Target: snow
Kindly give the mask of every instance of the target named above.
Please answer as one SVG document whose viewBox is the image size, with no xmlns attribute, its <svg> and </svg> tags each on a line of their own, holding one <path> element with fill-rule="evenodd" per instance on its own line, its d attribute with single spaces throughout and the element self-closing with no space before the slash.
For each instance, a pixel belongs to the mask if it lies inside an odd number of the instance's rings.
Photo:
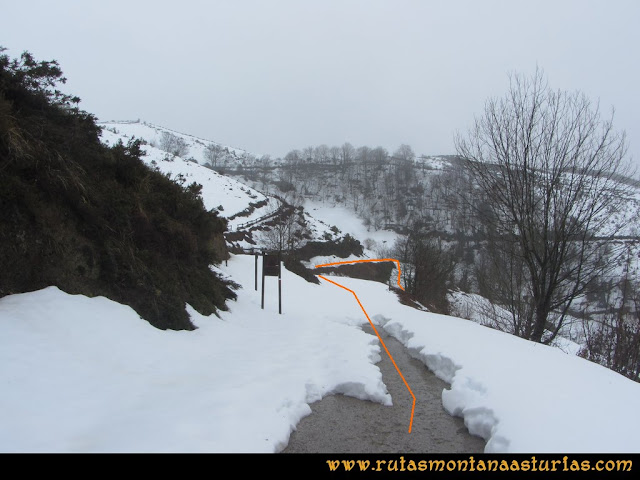
<svg viewBox="0 0 640 480">
<path fill-rule="evenodd" d="M 110 121 L 106 122 L 99 122 L 100 126 L 113 131 L 114 130 L 120 135 L 131 138 L 131 137 L 142 138 L 157 145 L 160 143 L 163 133 L 167 132 L 185 141 L 189 148 L 188 153 L 189 157 L 194 158 L 197 162 L 205 164 L 205 150 L 208 144 L 212 144 L 219 145 L 226 149 L 233 155 L 238 158 L 250 155 L 247 151 L 237 148 L 221 145 L 215 142 L 187 134 L 182 133 L 171 129 L 146 122 L 134 121 Z"/>
<path fill-rule="evenodd" d="M 325 203 L 307 199 L 304 205 L 305 209 L 315 217 L 330 225 L 334 225 L 344 233 L 348 233 L 360 242 L 364 246 L 367 239 L 373 240 L 374 244 L 374 248 L 368 250 L 366 256 L 374 258 L 377 256 L 375 250 L 383 248 L 392 248 L 399 234 L 389 230 L 377 230 L 371 227 L 367 227 L 362 220 L 351 210 L 344 206 L 330 203 Z"/>
<path fill-rule="evenodd" d="M 451 163 L 447 160 L 440 157 L 432 157 L 429 156 L 425 157 L 416 157 L 415 162 L 416 164 L 428 169 L 435 170 L 444 170 L 451 167 Z"/>
<path fill-rule="evenodd" d="M 313 268 L 317 265 L 324 265 L 332 263 L 345 262 L 362 260 L 362 258 L 352 254 L 344 258 L 334 255 L 317 256 L 313 257 L 308 261 L 300 262 L 308 268 Z"/>
<path fill-rule="evenodd" d="M 489 300 L 477 294 L 455 291 L 446 296 L 450 303 L 450 313 L 455 316 L 471 320 L 482 325 L 496 328 L 512 333 L 513 323 L 513 318 L 510 312 L 500 306 L 492 304 Z M 569 338 L 585 340 L 581 327 L 582 323 L 578 318 L 567 315 L 558 336 L 553 341 L 553 346 L 566 353 L 578 355 L 584 346 Z"/>
<path fill-rule="evenodd" d="M 0 452 L 273 452 L 283 447 L 293 426 L 310 411 L 307 404 L 333 391 L 387 403 L 391 400 L 372 361 L 378 360 L 380 350 L 371 336 L 342 322 L 324 321 L 325 315 L 277 314 L 277 306 L 268 302 L 264 311 L 260 309 L 260 298 L 253 286 L 253 256 L 232 258 L 228 269 L 244 282 L 240 302 L 231 305 L 232 312 L 206 318 L 191 309 L 190 314 L 198 329 L 192 332 L 159 331 L 140 318 L 129 308 L 106 299 L 67 295 L 53 286 L 37 292 L 8 296 L 0 300 L 1 362 L 0 383 L 9 386 L 0 400 Z M 301 288 L 310 296 L 314 286 L 285 271 L 283 280 L 288 297 Z"/>
<path fill-rule="evenodd" d="M 310 412 L 309 404 L 333 392 L 390 405 L 391 401 L 377 366 L 382 354 L 377 338 L 360 330 L 366 318 L 351 294 L 326 282 L 316 286 L 283 269 L 283 315 L 278 315 L 277 278 L 266 277 L 265 310 L 260 307 L 260 294 L 254 288 L 254 256 L 237 255 L 215 269 L 242 286 L 228 312 L 205 317 L 186 306 L 197 330 L 176 332 L 156 330 L 130 308 L 107 299 L 70 295 L 53 286 L 42 290 L 0 298 L 0 443 L 1 452 L 278 452 L 284 448 L 295 425 Z M 462 417 L 470 432 L 487 440 L 486 452 L 624 453 L 640 451 L 640 412 L 636 407 L 640 398 L 640 385 L 612 371 L 576 356 L 577 346 L 566 341 L 557 348 L 536 344 L 480 325 L 483 298 L 459 295 L 453 299 L 459 314 L 475 320 L 439 315 L 402 305 L 385 284 L 337 276 L 337 282 L 355 291 L 373 321 L 399 340 L 449 387 L 442 392 L 442 404 L 448 413 Z M 146 144 L 144 161 L 169 174 L 203 185 L 202 195 L 207 210 L 223 205 L 222 216 L 229 217 L 246 209 L 250 203 L 272 198 L 196 163 L 178 157 L 166 162 L 166 153 Z M 376 249 L 392 246 L 396 233 L 369 229 L 353 213 L 342 206 L 307 202 L 314 235 L 323 236 L 332 225 L 362 241 L 370 238 L 377 244 L 364 255 L 376 259 Z M 103 142 L 161 134 L 161 128 L 139 123 L 112 124 L 120 132 L 103 131 Z M 231 222 L 231 228 L 266 214 L 275 207 L 271 199 L 267 205 Z M 346 260 L 329 256 L 313 258 L 310 265 Z M 195 155 L 201 139 L 184 135 Z"/>
<path fill-rule="evenodd" d="M 228 220 L 228 230 L 233 231 L 237 230 L 245 224 L 261 219 L 276 211 L 281 203 L 279 199 L 271 195 L 267 195 L 239 181 L 204 166 L 204 150 L 207 145 L 215 142 L 175 132 L 166 128 L 146 123 L 136 122 L 104 122 L 99 124 L 104 127 L 100 140 L 107 145 L 115 145 L 119 140 L 125 144 L 133 138 L 146 140 L 147 144 L 142 147 L 144 154 L 141 158 L 146 164 L 175 179 L 179 175 L 183 176 L 186 184 L 196 183 L 202 185 L 201 195 L 206 210 L 218 209 L 220 215 Z M 169 132 L 184 139 L 188 147 L 189 160 L 178 156 L 169 159 L 167 153 L 152 144 L 158 144 L 163 132 Z M 321 240 L 327 237 L 334 239 L 338 237 L 331 230 L 332 224 L 328 224 L 307 213 L 305 217 L 313 240 Z M 245 241 L 236 242 L 236 245 L 245 249 L 262 248 L 259 244 L 251 244 Z M 247 153 L 242 150 L 225 147 L 238 155 Z M 261 238 L 253 238 L 259 243 Z M 342 218 L 347 214 L 345 210 Z M 262 206 L 255 207 L 256 203 Z M 220 205 L 223 209 L 219 210 Z"/>
<path fill-rule="evenodd" d="M 55 287 L 0 298 L 0 382 L 4 387 L 0 402 L 0 452 L 280 452 L 298 421 L 311 412 L 308 405 L 329 393 L 341 393 L 386 404 L 391 402 L 376 364 L 382 354 L 376 338 L 359 329 L 367 321 L 351 294 L 326 282 L 311 284 L 284 269 L 283 276 L 283 315 L 277 314 L 277 278 L 267 277 L 265 309 L 260 308 L 260 293 L 254 290 L 254 256 L 234 256 L 218 270 L 243 285 L 229 311 L 205 318 L 189 307 L 196 331 L 159 331 L 137 316 L 133 310 L 101 297 L 93 298 L 66 294 Z M 399 303 L 395 294 L 383 284 L 339 276 L 336 281 L 355 291 L 372 320 L 401 341 L 449 386 L 441 395 L 446 411 L 464 417 L 468 430 L 487 439 L 486 452 L 639 452 L 640 412 L 635 408 L 640 398 L 640 385 L 609 370 L 553 347 L 535 344 L 466 320 L 419 311 Z"/>
<path fill-rule="evenodd" d="M 184 176 L 186 184 L 196 183 L 202 185 L 202 199 L 207 210 L 217 209 L 221 204 L 223 208 L 219 215 L 229 218 L 247 209 L 251 203 L 268 202 L 265 206 L 255 209 L 249 216 L 241 216 L 229 221 L 229 228 L 234 229 L 239 224 L 244 223 L 267 214 L 272 209 L 277 208 L 277 203 L 274 198 L 269 198 L 254 189 L 226 176 L 220 174 L 195 162 L 176 157 L 169 161 L 165 152 L 148 144 L 142 147 L 146 154 L 141 159 L 150 166 L 158 168 L 163 174 L 168 174 L 173 178 L 180 174 Z M 105 129 L 102 134 L 101 140 L 108 145 L 115 145 L 119 139 L 125 143 L 132 138 L 144 138 L 136 135 L 117 134 Z M 132 124 L 140 126 L 145 124 Z M 145 132 L 135 132 L 139 134 Z"/>
</svg>

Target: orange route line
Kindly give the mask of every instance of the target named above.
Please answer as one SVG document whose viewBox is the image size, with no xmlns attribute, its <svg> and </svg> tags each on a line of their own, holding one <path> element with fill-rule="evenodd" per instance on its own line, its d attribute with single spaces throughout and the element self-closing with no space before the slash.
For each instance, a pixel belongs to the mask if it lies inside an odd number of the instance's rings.
<svg viewBox="0 0 640 480">
<path fill-rule="evenodd" d="M 396 259 L 387 258 L 385 259 L 367 259 L 346 261 L 336 262 L 324 264 L 316 265 L 315 268 L 325 267 L 335 265 L 356 263 L 367 262 L 382 262 L 389 261 L 397 263 L 398 273 L 398 277 L 397 282 L 400 289 L 404 290 L 404 287 L 400 284 L 401 278 L 401 271 L 400 262 Z"/>
<path fill-rule="evenodd" d="M 411 434 L 414 415 L 416 400 L 416 398 L 392 356 L 386 346 L 381 337 L 367 313 L 355 292 L 348 288 L 321 275 L 317 276 L 324 280 L 352 293 L 366 317 L 393 364 L 413 399 L 410 422 L 408 432 Z M 341 263 L 352 263 L 350 262 L 338 262 Z"/>
</svg>

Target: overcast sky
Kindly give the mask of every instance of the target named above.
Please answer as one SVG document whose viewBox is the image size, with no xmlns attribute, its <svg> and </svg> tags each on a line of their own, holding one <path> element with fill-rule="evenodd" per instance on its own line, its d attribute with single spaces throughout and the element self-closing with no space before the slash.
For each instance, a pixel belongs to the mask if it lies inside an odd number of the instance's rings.
<svg viewBox="0 0 640 480">
<path fill-rule="evenodd" d="M 139 119 L 260 154 L 282 156 L 291 149 L 322 144 L 383 146 L 392 152 L 402 143 L 411 145 L 418 154 L 454 154 L 453 136 L 456 131 L 466 131 L 488 98 L 505 94 L 510 71 L 530 75 L 537 65 L 543 69 L 552 87 L 572 91 L 579 90 L 599 104 L 605 116 L 615 107 L 614 127 L 627 132 L 630 156 L 640 165 L 640 27 L 640 3 L 636 0 L 433 1 L 427 0 L 264 0 L 195 1 L 89 0 L 68 1 L 0 0 L 2 19 L 0 43 L 12 58 L 27 49 L 40 60 L 58 60 L 68 80 L 65 90 L 82 98 L 81 107 L 103 120 Z"/>
</svg>

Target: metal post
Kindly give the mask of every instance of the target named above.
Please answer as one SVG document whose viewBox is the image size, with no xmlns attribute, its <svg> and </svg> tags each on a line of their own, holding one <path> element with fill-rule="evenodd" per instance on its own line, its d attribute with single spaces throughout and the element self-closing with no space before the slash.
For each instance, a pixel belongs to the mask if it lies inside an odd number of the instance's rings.
<svg viewBox="0 0 640 480">
<path fill-rule="evenodd" d="M 255 291 L 258 291 L 258 255 L 259 254 L 255 253 Z"/>
<path fill-rule="evenodd" d="M 281 273 L 282 265 L 279 257 L 278 283 L 278 287 L 279 305 L 279 314 L 282 314 L 282 308 L 281 289 Z"/>
<path fill-rule="evenodd" d="M 263 255 L 262 274 L 262 291 L 261 308 L 264 309 L 264 301 L 265 283 L 265 279 L 264 262 L 265 264 L 264 256 L 264 252 L 261 254 Z"/>
</svg>

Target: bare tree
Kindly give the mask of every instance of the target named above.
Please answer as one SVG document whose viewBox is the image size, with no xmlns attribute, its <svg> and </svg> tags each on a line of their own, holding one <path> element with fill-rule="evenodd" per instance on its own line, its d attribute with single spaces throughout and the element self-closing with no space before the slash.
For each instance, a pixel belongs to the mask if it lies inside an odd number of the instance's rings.
<svg viewBox="0 0 640 480">
<path fill-rule="evenodd" d="M 612 117 L 602 121 L 598 105 L 594 105 L 582 94 L 550 90 L 541 70 L 537 70 L 531 78 L 515 75 L 511 77 L 510 88 L 505 98 L 487 100 L 484 111 L 465 137 L 458 135 L 455 139 L 457 153 L 466 159 L 467 170 L 474 179 L 486 202 L 484 211 L 478 212 L 485 224 L 501 242 L 500 255 L 506 256 L 516 273 L 521 266 L 527 275 L 521 289 L 513 290 L 513 294 L 531 301 L 530 325 L 521 327 L 524 336 L 534 341 L 548 343 L 557 335 L 572 304 L 599 275 L 612 263 L 603 261 L 603 243 L 616 235 L 616 227 L 608 221 L 610 214 L 621 209 L 629 197 L 629 186 L 617 180 L 630 175 L 630 164 L 626 159 L 626 134 L 613 131 Z"/>
<path fill-rule="evenodd" d="M 371 154 L 372 150 L 370 147 L 366 146 L 362 146 L 356 149 L 356 157 L 358 161 L 365 165 L 366 165 L 371 162 L 372 158 Z"/>
<path fill-rule="evenodd" d="M 315 152 L 315 158 L 316 162 L 321 163 L 323 164 L 328 163 L 330 156 L 330 151 L 329 147 L 325 144 L 323 144 L 316 147 Z"/>
<path fill-rule="evenodd" d="M 303 162 L 308 164 L 313 163 L 316 157 L 316 151 L 314 147 L 312 146 L 307 146 L 309 147 L 305 147 L 302 151 L 302 160 Z"/>
<path fill-rule="evenodd" d="M 415 154 L 412 148 L 409 145 L 403 144 L 392 154 L 396 164 L 396 180 L 400 186 L 401 185 L 408 186 L 415 174 L 414 168 Z"/>
<path fill-rule="evenodd" d="M 389 155 L 386 149 L 383 147 L 378 146 L 371 151 L 371 156 L 374 163 L 378 165 L 383 165 L 387 163 Z"/>
<path fill-rule="evenodd" d="M 406 291 L 414 295 L 417 300 L 439 313 L 448 313 L 449 308 L 447 296 L 456 262 L 450 250 L 438 239 L 425 239 L 415 226 L 412 233 L 405 237 L 400 237 L 394 245 L 392 255 L 402 263 L 402 278 Z"/>
<path fill-rule="evenodd" d="M 345 167 L 352 163 L 355 157 L 356 151 L 355 147 L 348 142 L 345 142 L 340 148 L 341 161 L 344 168 Z"/>
<path fill-rule="evenodd" d="M 284 158 L 284 161 L 288 164 L 292 166 L 296 166 L 300 163 L 302 156 L 301 152 L 299 150 L 295 149 L 286 154 Z"/>
<path fill-rule="evenodd" d="M 216 167 L 218 162 L 225 154 L 224 150 L 221 146 L 217 144 L 211 143 L 205 149 L 204 155 L 206 160 L 207 160 L 207 164 L 214 168 Z"/>
<path fill-rule="evenodd" d="M 509 249 L 518 248 L 516 243 L 502 241 L 502 237 L 490 228 L 487 232 L 485 249 L 480 253 L 479 258 L 475 266 L 479 293 L 484 297 L 491 300 L 493 307 L 490 311 L 485 309 L 483 324 L 525 338 L 529 338 L 532 332 L 534 313 L 531 291 L 529 287 L 526 267 L 517 255 Z"/>
<path fill-rule="evenodd" d="M 609 302 L 606 313 L 595 320 L 583 322 L 584 338 L 584 347 L 580 355 L 615 371 L 635 381 L 640 382 L 640 295 L 637 282 L 633 280 L 631 271 L 630 273 L 632 252 L 628 249 L 625 271 L 616 288 L 610 290 L 617 293 L 617 298 Z"/>
<path fill-rule="evenodd" d="M 393 156 L 397 159 L 403 162 L 413 162 L 415 159 L 415 154 L 411 146 L 403 144 L 394 152 Z"/>
<path fill-rule="evenodd" d="M 267 249 L 280 252 L 285 254 L 289 254 L 303 245 L 309 239 L 310 231 L 302 215 L 303 210 L 302 203 L 302 199 L 291 194 L 280 206 L 272 211 L 274 215 L 268 228 L 262 232 L 261 239 Z"/>
<path fill-rule="evenodd" d="M 334 165 L 338 165 L 340 161 L 341 157 L 341 148 L 336 146 L 333 146 L 329 148 L 329 157 Z"/>
<path fill-rule="evenodd" d="M 269 168 L 271 166 L 272 160 L 271 156 L 268 154 L 264 154 L 259 158 L 258 162 L 259 166 L 265 169 Z"/>
<path fill-rule="evenodd" d="M 187 143 L 184 139 L 173 134 L 169 132 L 163 132 L 160 141 L 160 149 L 161 149 L 175 157 L 175 156 L 184 157 L 188 154 L 189 148 Z"/>
</svg>

